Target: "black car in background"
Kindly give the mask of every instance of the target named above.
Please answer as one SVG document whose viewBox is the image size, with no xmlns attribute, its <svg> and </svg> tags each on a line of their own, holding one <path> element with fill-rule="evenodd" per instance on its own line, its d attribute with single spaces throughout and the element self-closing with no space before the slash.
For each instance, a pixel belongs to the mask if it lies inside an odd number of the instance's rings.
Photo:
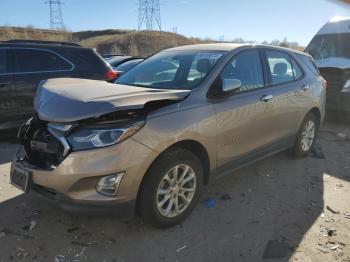
<svg viewBox="0 0 350 262">
<path fill-rule="evenodd" d="M 115 72 L 94 49 L 88 48 L 84 48 L 76 44 L 70 43 L 43 41 L 15 40 L 0 42 L 0 131 L 18 127 L 22 122 L 30 117 L 34 113 L 33 104 L 33 99 L 38 85 L 40 81 L 52 78 L 69 77 L 113 81 L 117 76 Z"/>
<path fill-rule="evenodd" d="M 143 61 L 145 59 L 138 58 L 137 59 L 133 59 L 125 62 L 113 68 L 116 72 L 117 76 L 118 77 L 128 71 L 135 66 Z"/>
<path fill-rule="evenodd" d="M 115 71 L 117 67 L 129 61 L 141 59 L 143 58 L 130 56 L 121 55 L 119 56 L 115 56 L 106 60 L 109 65 L 110 65 Z"/>
</svg>

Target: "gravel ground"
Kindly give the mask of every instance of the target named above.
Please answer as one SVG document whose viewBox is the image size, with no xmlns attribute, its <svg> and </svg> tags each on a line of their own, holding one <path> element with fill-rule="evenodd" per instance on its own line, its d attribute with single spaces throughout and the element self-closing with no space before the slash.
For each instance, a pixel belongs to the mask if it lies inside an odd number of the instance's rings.
<svg viewBox="0 0 350 262">
<path fill-rule="evenodd" d="M 9 163 L 17 145 L 4 143 L 0 143 L 0 261 L 151 261 L 283 261 L 350 261 L 350 127 L 328 125 L 320 131 L 314 155 L 303 159 L 292 159 L 284 152 L 256 163 L 216 182 L 206 188 L 201 201 L 189 218 L 181 224 L 167 230 L 158 230 L 146 225 L 139 219 L 123 222 L 111 216 L 93 216 L 86 214 L 74 214 L 62 211 L 31 193 L 24 194 L 9 185 Z M 205 204 L 208 198 L 215 199 L 215 205 L 209 209 Z"/>
</svg>

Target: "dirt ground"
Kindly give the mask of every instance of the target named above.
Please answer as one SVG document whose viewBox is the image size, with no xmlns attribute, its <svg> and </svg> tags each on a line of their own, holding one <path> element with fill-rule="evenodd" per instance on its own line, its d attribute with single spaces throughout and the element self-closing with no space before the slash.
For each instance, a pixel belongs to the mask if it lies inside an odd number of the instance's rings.
<svg viewBox="0 0 350 262">
<path fill-rule="evenodd" d="M 290 261 L 313 262 L 336 261 L 350 261 L 350 128 L 327 124 L 320 132 L 313 155 L 303 159 L 291 159 L 286 152 L 267 158 L 217 181 L 206 189 L 199 204 L 189 218 L 180 225 L 167 230 L 158 230 L 144 224 L 138 218 L 124 223 L 113 217 L 66 213 L 31 193 L 24 194 L 9 185 L 9 163 L 17 145 L 4 143 L 0 144 L 0 261 L 142 261 L 274 261 L 279 262 Z M 208 197 L 215 200 L 215 205 L 210 208 L 206 205 Z"/>
</svg>

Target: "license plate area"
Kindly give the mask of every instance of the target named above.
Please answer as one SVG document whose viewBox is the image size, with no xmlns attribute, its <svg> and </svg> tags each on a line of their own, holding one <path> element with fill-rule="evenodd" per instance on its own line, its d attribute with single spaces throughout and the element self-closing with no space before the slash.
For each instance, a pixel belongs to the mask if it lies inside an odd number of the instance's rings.
<svg viewBox="0 0 350 262">
<path fill-rule="evenodd" d="M 16 187 L 25 192 L 29 192 L 32 180 L 32 176 L 31 173 L 16 166 L 14 166 L 11 172 L 10 177 L 11 184 L 12 184 Z"/>
</svg>

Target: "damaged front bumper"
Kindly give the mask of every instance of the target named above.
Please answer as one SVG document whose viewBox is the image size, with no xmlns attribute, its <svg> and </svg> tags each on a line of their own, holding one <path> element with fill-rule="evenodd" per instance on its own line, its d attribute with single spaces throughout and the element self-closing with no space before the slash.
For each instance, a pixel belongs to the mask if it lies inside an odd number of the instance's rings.
<svg viewBox="0 0 350 262">
<path fill-rule="evenodd" d="M 146 170 L 155 158 L 157 153 L 130 138 L 116 145 L 103 148 L 69 153 L 62 162 L 55 167 L 50 169 L 46 169 L 30 163 L 25 159 L 25 150 L 23 144 L 19 149 L 13 162 L 11 168 L 11 176 L 18 174 L 25 173 L 28 177 L 27 183 L 22 189 L 28 192 L 35 191 L 45 198 L 55 202 L 64 209 L 72 210 L 101 211 L 116 212 L 122 217 L 129 217 L 133 215 L 138 189 Z M 97 192 L 96 188 L 99 180 L 103 177 L 118 173 L 119 171 L 124 173 L 119 185 L 117 194 L 113 197 L 104 195 Z"/>
</svg>

